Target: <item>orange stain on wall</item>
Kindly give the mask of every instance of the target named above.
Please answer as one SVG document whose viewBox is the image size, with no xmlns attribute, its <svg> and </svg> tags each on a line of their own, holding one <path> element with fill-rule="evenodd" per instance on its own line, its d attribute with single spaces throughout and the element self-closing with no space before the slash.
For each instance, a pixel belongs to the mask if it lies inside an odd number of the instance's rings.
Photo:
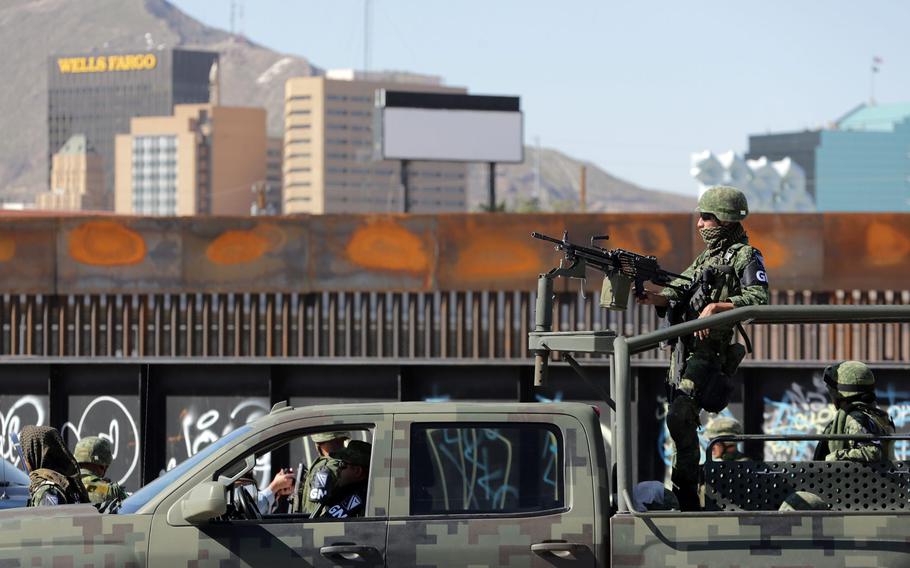
<svg viewBox="0 0 910 568">
<path fill-rule="evenodd" d="M 891 266 L 906 263 L 910 254 L 910 238 L 890 224 L 878 222 L 872 222 L 866 230 L 866 254 L 870 264 L 877 266 Z"/>
<path fill-rule="evenodd" d="M 89 221 L 77 227 L 69 234 L 69 254 L 75 260 L 82 263 L 97 266 L 110 266 L 133 265 L 141 263 L 145 257 L 147 249 L 145 241 L 140 234 L 114 221 Z"/>
<path fill-rule="evenodd" d="M 352 235 L 345 249 L 349 262 L 368 269 L 422 273 L 428 271 L 430 264 L 430 259 L 421 238 L 391 220 L 378 220 L 356 229 Z"/>
<path fill-rule="evenodd" d="M 254 230 L 250 231 L 244 230 L 230 230 L 223 233 L 210 243 L 206 250 L 206 256 L 212 263 L 220 265 L 233 265 L 251 262 L 256 260 L 269 251 L 273 243 L 266 237 Z"/>
<path fill-rule="evenodd" d="M 621 234 L 612 235 L 609 241 L 601 242 L 600 246 L 607 248 L 625 248 L 640 253 L 644 251 L 659 258 L 670 253 L 674 245 L 666 225 L 662 223 L 639 223 L 633 222 L 621 226 Z M 631 242 L 626 244 L 626 238 Z M 615 237 L 617 242 L 612 244 Z"/>
<path fill-rule="evenodd" d="M 0 262 L 6 262 L 14 258 L 16 250 L 16 244 L 14 238 L 9 235 L 2 235 L 0 238 Z"/>
<path fill-rule="evenodd" d="M 493 247 L 488 238 L 484 236 L 478 239 L 471 239 L 467 244 L 460 248 L 454 271 L 459 277 L 468 280 L 476 280 L 514 277 L 516 275 L 535 275 L 543 269 L 540 263 L 539 250 L 531 243 L 497 240 Z"/>
<path fill-rule="evenodd" d="M 781 243 L 770 235 L 755 235 L 749 234 L 749 240 L 751 245 L 758 249 L 762 254 L 766 268 L 771 269 L 779 268 L 784 266 L 790 261 L 791 253 L 788 247 Z"/>
</svg>

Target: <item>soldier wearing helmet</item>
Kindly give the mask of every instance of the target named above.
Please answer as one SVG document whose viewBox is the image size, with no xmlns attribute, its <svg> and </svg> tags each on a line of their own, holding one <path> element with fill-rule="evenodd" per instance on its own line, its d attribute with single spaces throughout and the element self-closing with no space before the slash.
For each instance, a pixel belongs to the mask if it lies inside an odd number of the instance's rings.
<svg viewBox="0 0 910 568">
<path fill-rule="evenodd" d="M 730 416 L 719 416 L 709 421 L 705 429 L 706 436 L 709 440 L 726 435 L 743 435 L 743 428 L 740 422 L 736 419 Z M 732 441 L 718 442 L 711 447 L 712 459 L 716 461 L 747 461 L 751 458 L 739 451 L 738 444 Z"/>
<path fill-rule="evenodd" d="M 105 477 L 105 475 L 113 460 L 111 442 L 96 436 L 89 436 L 82 439 L 76 444 L 73 454 L 80 469 L 81 480 L 88 493 L 91 503 L 98 505 L 113 502 L 121 501 L 127 497 L 127 493 L 116 483 Z"/>
<path fill-rule="evenodd" d="M 858 361 L 845 361 L 825 368 L 823 376 L 837 411 L 834 418 L 826 427 L 823 433 L 850 435 L 860 434 L 891 435 L 896 431 L 894 424 L 888 414 L 877 406 L 874 388 L 875 380 L 873 373 L 866 364 Z M 842 460 L 865 462 L 894 460 L 893 441 L 821 440 L 817 446 L 813 460 L 837 461 Z"/>
<path fill-rule="evenodd" d="M 355 440 L 351 440 L 348 445 L 332 453 L 330 458 L 337 462 L 338 470 L 337 479 L 331 491 L 313 514 L 314 518 L 321 517 L 344 518 L 364 516 L 367 493 L 370 457 L 372 446 L 366 442 Z"/>
<path fill-rule="evenodd" d="M 821 511 L 828 510 L 828 506 L 826 502 L 815 493 L 804 491 L 796 491 L 788 496 L 779 507 L 779 511 L 806 511 L 817 510 Z"/>
<path fill-rule="evenodd" d="M 743 306 L 767 304 L 769 300 L 768 279 L 761 253 L 750 245 L 742 223 L 749 212 L 746 196 L 734 187 L 716 186 L 707 190 L 699 199 L 697 227 L 706 247 L 683 273 L 695 283 L 679 279 L 670 284 L 688 291 L 684 293 L 668 287 L 657 293 L 648 291 L 640 302 L 656 306 L 661 317 L 667 315 L 672 323 L 695 320 Z M 671 479 L 683 510 L 698 510 L 698 466 L 700 455 L 697 430 L 700 423 L 699 414 L 702 409 L 717 413 L 727 405 L 732 387 L 730 380 L 747 350 L 734 340 L 733 326 L 724 326 L 700 331 L 690 337 L 681 338 L 675 343 L 668 378 L 668 397 L 670 401 L 666 421 L 674 446 L 673 469 Z"/>
<path fill-rule="evenodd" d="M 315 445 L 319 455 L 308 468 L 297 493 L 294 510 L 299 513 L 312 514 L 319 508 L 329 494 L 336 483 L 341 466 L 339 461 L 330 457 L 333 453 L 343 449 L 350 436 L 348 432 L 320 432 L 312 435 L 311 439 Z"/>
</svg>

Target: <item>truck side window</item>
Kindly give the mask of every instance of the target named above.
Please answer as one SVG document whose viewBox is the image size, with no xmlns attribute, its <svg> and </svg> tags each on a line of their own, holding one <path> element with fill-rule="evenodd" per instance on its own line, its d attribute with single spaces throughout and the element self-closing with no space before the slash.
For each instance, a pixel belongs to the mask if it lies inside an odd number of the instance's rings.
<svg viewBox="0 0 910 568">
<path fill-rule="evenodd" d="M 413 515 L 459 514 L 472 513 L 516 513 L 542 511 L 562 508 L 564 503 L 562 472 L 562 441 L 556 428 L 546 424 L 487 424 L 465 425 L 461 422 L 457 428 L 442 424 L 416 424 L 412 426 L 410 448 L 410 510 Z"/>
</svg>

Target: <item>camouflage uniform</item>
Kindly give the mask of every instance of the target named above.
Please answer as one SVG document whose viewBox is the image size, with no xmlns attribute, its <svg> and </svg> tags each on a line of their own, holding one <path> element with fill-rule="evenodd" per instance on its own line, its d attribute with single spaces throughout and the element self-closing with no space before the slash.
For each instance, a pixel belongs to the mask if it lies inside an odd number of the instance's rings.
<svg viewBox="0 0 910 568">
<path fill-rule="evenodd" d="M 862 434 L 893 435 L 896 430 L 893 422 L 886 412 L 877 407 L 875 400 L 873 372 L 863 363 L 858 361 L 847 361 L 825 368 L 824 379 L 838 409 L 834 419 L 825 427 L 824 434 Z M 893 441 L 881 441 L 823 440 L 818 443 L 813 460 L 871 462 L 895 460 Z"/>
<path fill-rule="evenodd" d="M 127 497 L 127 493 L 115 482 L 98 475 L 91 470 L 82 466 L 92 464 L 108 468 L 112 462 L 112 450 L 109 441 L 95 436 L 89 436 L 79 441 L 74 450 L 74 456 L 80 467 L 81 480 L 87 491 L 91 502 L 96 505 L 112 501 L 121 501 Z"/>
<path fill-rule="evenodd" d="M 733 417 L 725 416 L 719 416 L 709 421 L 705 429 L 706 436 L 711 440 L 717 437 L 725 435 L 743 435 L 743 428 L 740 422 Z M 737 443 L 733 442 L 722 442 L 718 444 L 725 449 L 719 458 L 714 458 L 715 460 L 726 461 L 750 461 L 749 457 L 739 451 Z"/>
<path fill-rule="evenodd" d="M 341 461 L 330 456 L 319 456 L 308 468 L 304 478 L 299 487 L 295 502 L 294 512 L 311 515 L 318 509 L 333 487 L 338 477 L 338 473 L 343 466 Z M 323 443 L 338 439 L 345 439 L 350 437 L 348 432 L 324 432 L 315 434 L 311 437 L 314 443 Z"/>
<path fill-rule="evenodd" d="M 368 478 L 345 484 L 339 471 L 339 476 L 335 485 L 312 516 L 316 518 L 323 517 L 330 517 L 338 519 L 364 516 L 368 485 Z M 342 469 L 351 466 L 359 466 L 368 471 L 371 451 L 371 445 L 365 442 L 355 440 L 349 442 L 348 446 L 332 454 L 331 458 L 340 463 Z"/>
<path fill-rule="evenodd" d="M 81 503 L 89 502 L 88 496 L 78 476 L 78 466 L 56 429 L 45 426 L 25 426 L 19 433 L 22 449 L 22 453 L 30 478 L 28 506 L 36 506 Z"/>
<path fill-rule="evenodd" d="M 718 413 L 726 405 L 730 390 L 729 381 L 745 354 L 745 347 L 733 341 L 733 327 L 713 328 L 705 340 L 694 336 L 679 338 L 674 347 L 670 371 L 670 401 L 666 421 L 674 446 L 672 481 L 676 487 L 683 510 L 697 509 L 698 464 L 700 456 L 697 429 L 700 424 L 699 413 L 703 407 Z M 710 213 L 726 224 L 713 228 L 700 229 L 706 248 L 682 274 L 696 281 L 714 274 L 709 282 L 710 294 L 706 302 L 730 302 L 736 307 L 767 304 L 769 300 L 768 281 L 761 252 L 748 244 L 748 238 L 740 223 L 749 212 L 745 196 L 735 188 L 720 186 L 708 189 L 699 200 L 698 210 L 702 213 Z M 688 298 L 673 288 L 667 287 L 660 293 L 670 301 L 670 309 L 683 312 L 682 321 L 697 319 L 699 314 Z M 670 283 L 683 289 L 689 284 L 686 280 L 679 279 Z"/>
</svg>

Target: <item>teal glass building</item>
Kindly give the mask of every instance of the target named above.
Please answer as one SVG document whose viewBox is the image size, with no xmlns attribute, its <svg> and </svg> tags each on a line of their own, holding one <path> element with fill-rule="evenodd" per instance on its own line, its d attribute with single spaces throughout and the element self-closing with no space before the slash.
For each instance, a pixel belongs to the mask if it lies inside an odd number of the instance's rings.
<svg viewBox="0 0 910 568">
<path fill-rule="evenodd" d="M 878 105 L 860 105 L 839 119 L 833 128 L 807 132 L 750 136 L 750 150 L 746 157 L 752 159 L 762 156 L 775 160 L 790 156 L 807 171 L 807 188 L 814 196 L 818 211 L 875 212 L 910 212 L 910 102 Z"/>
</svg>

